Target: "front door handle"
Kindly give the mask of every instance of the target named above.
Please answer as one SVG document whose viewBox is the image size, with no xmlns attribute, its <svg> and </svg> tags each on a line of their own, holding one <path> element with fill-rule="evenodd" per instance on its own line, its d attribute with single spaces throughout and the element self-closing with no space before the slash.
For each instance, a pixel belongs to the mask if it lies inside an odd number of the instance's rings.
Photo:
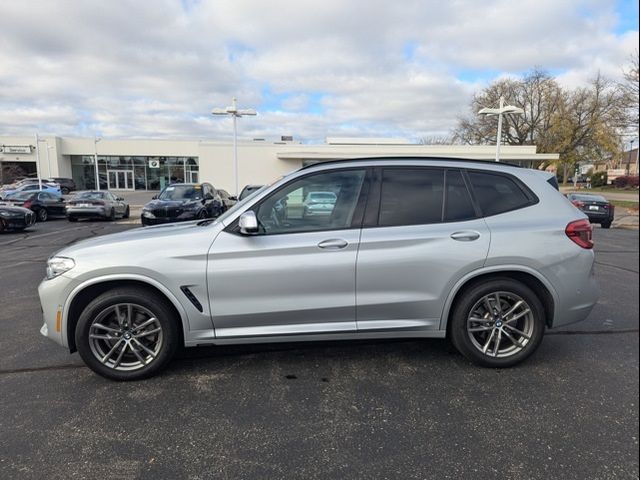
<svg viewBox="0 0 640 480">
<path fill-rule="evenodd" d="M 317 246 L 322 249 L 332 250 L 336 250 L 344 248 L 348 245 L 348 242 L 342 239 L 328 239 L 320 242 Z"/>
<path fill-rule="evenodd" d="M 450 237 L 455 240 L 460 241 L 473 241 L 477 240 L 480 236 L 480 233 L 479 233 L 475 231 L 459 231 L 459 232 L 452 233 Z"/>
</svg>

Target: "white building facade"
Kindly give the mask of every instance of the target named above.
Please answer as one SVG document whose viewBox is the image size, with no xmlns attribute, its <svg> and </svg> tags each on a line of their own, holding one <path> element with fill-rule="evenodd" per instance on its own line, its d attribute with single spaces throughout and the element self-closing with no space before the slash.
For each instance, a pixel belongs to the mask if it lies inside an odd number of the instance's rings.
<svg viewBox="0 0 640 480">
<path fill-rule="evenodd" d="M 14 177 L 25 176 L 48 178 L 58 177 L 73 178 L 79 189 L 96 189 L 96 172 L 101 189 L 120 190 L 159 190 L 173 182 L 210 182 L 215 186 L 234 193 L 235 187 L 233 142 L 198 140 L 133 139 L 105 139 L 40 136 L 0 137 L 0 183 L 9 183 Z M 397 156 L 462 158 L 482 160 L 494 160 L 496 146 L 419 145 L 391 139 L 328 138 L 326 144 L 304 144 L 292 141 L 239 141 L 237 147 L 239 185 L 268 183 L 281 176 L 306 164 L 331 160 L 364 157 Z M 558 159 L 558 154 L 537 154 L 535 146 L 502 146 L 500 160 L 535 168 L 542 163 Z"/>
</svg>

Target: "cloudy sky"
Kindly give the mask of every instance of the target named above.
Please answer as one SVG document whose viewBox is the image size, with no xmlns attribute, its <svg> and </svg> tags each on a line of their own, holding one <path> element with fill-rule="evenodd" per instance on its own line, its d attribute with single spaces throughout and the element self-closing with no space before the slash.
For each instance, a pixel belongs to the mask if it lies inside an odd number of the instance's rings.
<svg viewBox="0 0 640 480">
<path fill-rule="evenodd" d="M 638 44 L 638 1 L 566 0 L 266 0 L 2 0 L 0 8 L 0 135 L 41 133 L 65 136 L 83 136 L 224 139 L 231 135 L 230 119 L 210 116 L 211 108 L 227 106 L 236 95 L 240 106 L 256 108 L 260 115 L 239 120 L 241 138 L 292 136 L 304 142 L 322 142 L 328 136 L 390 136 L 410 139 L 446 135 L 467 110 L 471 94 L 502 75 L 518 75 L 537 65 L 548 70 L 568 85 L 578 85 L 599 71 L 616 80 Z"/>
</svg>

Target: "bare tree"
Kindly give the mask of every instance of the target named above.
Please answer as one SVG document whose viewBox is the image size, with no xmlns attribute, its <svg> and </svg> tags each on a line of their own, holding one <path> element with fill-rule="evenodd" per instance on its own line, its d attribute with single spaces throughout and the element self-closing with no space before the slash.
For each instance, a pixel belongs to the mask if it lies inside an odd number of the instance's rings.
<svg viewBox="0 0 640 480">
<path fill-rule="evenodd" d="M 471 103 L 471 113 L 468 117 L 462 118 L 454 132 L 454 138 L 464 143 L 495 143 L 497 132 L 497 121 L 476 114 L 483 107 L 493 107 L 498 104 L 501 95 L 507 103 L 524 109 L 524 115 L 508 115 L 503 118 L 503 142 L 510 145 L 536 145 L 540 153 L 559 153 L 564 182 L 575 163 L 583 160 L 602 161 L 619 152 L 619 128 L 625 121 L 625 108 L 629 101 L 624 90 L 598 73 L 588 86 L 571 90 L 563 89 L 554 78 L 542 70 L 534 69 L 521 79 L 504 79 L 496 82 L 474 96 Z"/>
</svg>

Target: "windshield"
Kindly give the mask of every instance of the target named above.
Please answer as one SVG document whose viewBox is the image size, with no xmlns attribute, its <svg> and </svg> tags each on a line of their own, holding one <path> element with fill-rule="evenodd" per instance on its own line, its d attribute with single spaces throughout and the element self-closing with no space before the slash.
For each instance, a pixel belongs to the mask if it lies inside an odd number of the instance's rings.
<svg viewBox="0 0 640 480">
<path fill-rule="evenodd" d="M 266 185 L 250 193 L 251 194 L 239 201 L 221 215 L 216 218 L 215 222 L 220 222 L 220 221 L 224 222 L 226 218 L 233 214 L 240 209 L 249 201 L 255 196 L 270 186 Z"/>
<path fill-rule="evenodd" d="M 607 201 L 604 197 L 596 195 L 579 195 L 581 194 L 575 195 L 576 194 L 572 195 L 572 199 L 582 201 L 592 201 L 603 202 L 607 202 Z"/>
<path fill-rule="evenodd" d="M 90 192 L 81 192 L 75 195 L 73 199 L 100 199 L 104 198 L 104 192 L 94 192 L 88 191 Z"/>
<path fill-rule="evenodd" d="M 202 188 L 199 186 L 192 186 L 169 186 L 165 188 L 158 197 L 158 199 L 163 200 L 171 200 L 175 201 L 182 200 L 198 200 L 202 199 Z"/>
</svg>

